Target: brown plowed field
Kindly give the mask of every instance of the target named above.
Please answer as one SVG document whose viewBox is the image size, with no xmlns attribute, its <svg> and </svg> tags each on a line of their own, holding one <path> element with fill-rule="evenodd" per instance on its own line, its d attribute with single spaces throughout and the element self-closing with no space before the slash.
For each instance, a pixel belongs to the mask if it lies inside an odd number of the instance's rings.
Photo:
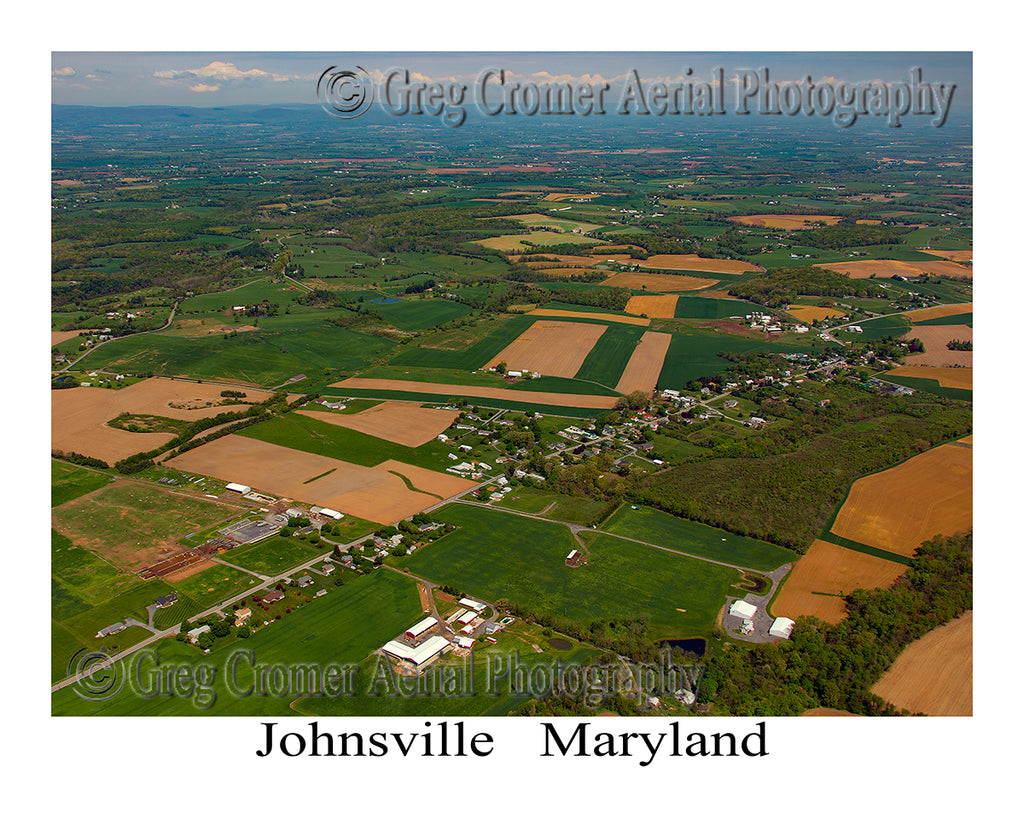
<svg viewBox="0 0 1024 819">
<path fill-rule="evenodd" d="M 925 352 L 906 356 L 905 361 L 909 366 L 924 366 L 947 367 L 954 365 L 969 368 L 973 366 L 973 351 L 948 350 L 946 344 L 954 339 L 966 341 L 973 341 L 973 328 L 966 325 L 915 325 L 901 337 L 905 339 L 918 338 L 924 344 Z"/>
<path fill-rule="evenodd" d="M 921 252 L 936 256 L 955 262 L 973 262 L 973 250 L 926 250 L 922 249 Z"/>
<path fill-rule="evenodd" d="M 821 263 L 815 266 L 844 274 L 854 279 L 875 277 L 883 278 L 898 275 L 906 277 L 915 277 L 924 273 L 962 278 L 972 278 L 972 268 L 963 266 L 951 261 L 921 261 L 909 262 L 890 260 L 861 260 L 859 261 Z"/>
<path fill-rule="evenodd" d="M 627 394 L 639 390 L 652 393 L 655 388 L 672 338 L 671 333 L 645 332 L 633 352 L 615 388 L 620 393 Z"/>
<path fill-rule="evenodd" d="M 657 254 L 649 256 L 646 260 L 636 260 L 639 267 L 678 270 L 687 270 L 735 274 L 763 269 L 742 261 L 725 259 L 714 259 L 701 257 L 695 254 Z"/>
<path fill-rule="evenodd" d="M 494 367 L 501 362 L 505 362 L 509 370 L 537 372 L 546 375 L 570 378 L 574 377 L 600 336 L 607 330 L 605 325 L 570 322 L 547 321 L 542 319 L 535 322 L 516 339 L 487 363 L 484 368 Z"/>
<path fill-rule="evenodd" d="M 400 476 L 390 473 L 387 469 L 416 469 L 390 462 L 371 468 L 235 435 L 228 435 L 180 455 L 170 461 L 175 468 L 250 485 L 259 491 L 323 506 L 382 524 L 391 524 L 437 503 L 439 499 L 433 494 L 409 490 Z M 438 485 L 453 494 L 473 486 L 473 482 L 438 473 Z M 416 486 L 427 481 L 417 470 L 417 478 L 410 477 Z M 308 484 L 303 482 L 329 471 L 334 470 Z"/>
<path fill-rule="evenodd" d="M 798 320 L 810 323 L 814 321 L 837 316 L 845 315 L 844 311 L 832 308 L 828 308 L 812 306 L 796 305 L 789 308 L 786 312 Z"/>
<path fill-rule="evenodd" d="M 350 378 L 330 385 L 330 387 L 435 394 L 441 396 L 461 396 L 497 399 L 555 406 L 581 407 L 599 409 L 613 409 L 617 398 L 613 396 L 579 395 L 508 389 L 390 379 Z"/>
<path fill-rule="evenodd" d="M 151 378 L 118 390 L 87 387 L 51 391 L 51 448 L 99 458 L 111 464 L 130 455 L 155 448 L 173 439 L 172 433 L 135 433 L 107 426 L 106 422 L 113 419 L 123 412 L 154 415 L 183 420 L 195 420 L 210 417 L 225 412 L 243 412 L 249 404 L 219 405 L 227 400 L 219 395 L 224 386 L 156 378 Z M 269 392 L 246 389 L 247 400 L 260 401 L 270 396 Z"/>
<path fill-rule="evenodd" d="M 654 295 L 650 296 L 631 296 L 625 308 L 625 312 L 637 315 L 644 315 L 654 318 L 673 318 L 678 297 L 674 295 Z"/>
<path fill-rule="evenodd" d="M 969 611 L 960 617 L 929 632 L 906 648 L 897 658 L 892 666 L 872 689 L 873 693 L 895 706 L 912 712 L 940 716 L 971 716 L 973 703 L 973 612 Z"/>
<path fill-rule="evenodd" d="M 627 316 L 611 313 L 583 312 L 541 308 L 530 310 L 528 315 L 552 317 L 562 317 L 592 319 L 642 326 L 649 326 L 649 320 L 638 316 Z"/>
<path fill-rule="evenodd" d="M 846 608 L 842 596 L 858 588 L 870 589 L 890 586 L 907 568 L 903 565 L 842 547 L 826 541 L 816 539 L 806 554 L 798 560 L 771 606 L 773 615 L 794 618 L 801 616 L 814 616 L 831 623 L 839 623 L 846 615 Z"/>
<path fill-rule="evenodd" d="M 889 371 L 887 375 L 908 377 L 912 378 L 935 379 L 943 387 L 971 390 L 973 389 L 973 369 L 964 367 L 953 368 L 947 367 L 903 366 Z"/>
<path fill-rule="evenodd" d="M 355 414 L 344 414 L 313 410 L 297 410 L 298 414 L 305 415 L 327 423 L 351 429 L 406 446 L 414 448 L 426 443 L 448 428 L 459 415 L 458 411 L 426 408 L 419 404 L 405 402 L 388 401 Z"/>
<path fill-rule="evenodd" d="M 380 464 L 376 465 L 373 469 L 391 473 L 398 473 L 408 479 L 414 488 L 420 492 L 435 495 L 443 499 L 451 497 L 475 485 L 472 481 L 460 478 L 450 473 L 439 472 L 393 460 L 388 460 Z"/>
<path fill-rule="evenodd" d="M 832 532 L 843 537 L 905 556 L 911 556 L 921 543 L 938 534 L 950 535 L 970 529 L 972 524 L 973 474 L 972 449 L 948 444 L 929 450 L 885 471 L 859 479 L 855 482 L 832 527 Z"/>
<path fill-rule="evenodd" d="M 51 347 L 56 345 L 68 339 L 79 335 L 79 331 L 74 330 L 72 331 L 51 331 Z"/>
<path fill-rule="evenodd" d="M 814 226 L 814 223 L 820 222 L 830 226 L 839 222 L 841 217 L 828 215 L 799 215 L 777 214 L 757 214 L 731 217 L 727 220 L 750 226 L 796 230 L 806 229 Z"/>
<path fill-rule="evenodd" d="M 947 316 L 969 313 L 973 312 L 973 303 L 963 303 L 959 304 L 939 305 L 938 306 L 907 312 L 903 315 L 912 322 L 919 322 Z"/>
<path fill-rule="evenodd" d="M 697 290 L 719 284 L 714 280 L 682 275 L 630 272 L 622 272 L 614 275 L 599 284 L 614 287 L 622 287 L 639 290 L 644 289 L 661 292 L 668 292 Z"/>
</svg>

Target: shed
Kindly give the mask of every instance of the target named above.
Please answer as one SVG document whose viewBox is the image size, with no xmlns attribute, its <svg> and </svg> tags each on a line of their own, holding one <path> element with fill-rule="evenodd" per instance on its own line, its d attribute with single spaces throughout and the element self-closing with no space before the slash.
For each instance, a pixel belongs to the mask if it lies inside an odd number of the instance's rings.
<svg viewBox="0 0 1024 819">
<path fill-rule="evenodd" d="M 769 630 L 769 635 L 787 639 L 791 636 L 795 623 L 792 619 L 784 617 L 778 617 L 773 622 Z"/>
<path fill-rule="evenodd" d="M 728 614 L 745 619 L 749 619 L 753 618 L 757 610 L 755 606 L 743 600 L 737 600 L 732 603 Z"/>
<path fill-rule="evenodd" d="M 460 605 L 472 609 L 477 612 L 481 612 L 486 608 L 486 604 L 467 598 L 463 598 L 458 601 Z"/>
<path fill-rule="evenodd" d="M 246 494 L 252 491 L 250 486 L 245 485 L 237 483 L 228 483 L 225 488 L 229 491 L 233 491 L 238 492 L 242 494 Z"/>
<path fill-rule="evenodd" d="M 337 520 L 341 519 L 345 516 L 341 513 L 332 509 L 326 508 L 322 508 L 319 513 L 324 516 Z"/>
<path fill-rule="evenodd" d="M 405 636 L 410 639 L 414 639 L 438 623 L 438 621 L 433 616 L 428 616 L 410 628 L 405 632 Z"/>
<path fill-rule="evenodd" d="M 417 666 L 430 662 L 451 645 L 446 639 L 440 636 L 433 636 L 417 647 L 412 647 L 395 640 L 390 641 L 383 646 L 384 652 L 398 659 L 405 660 Z"/>
</svg>

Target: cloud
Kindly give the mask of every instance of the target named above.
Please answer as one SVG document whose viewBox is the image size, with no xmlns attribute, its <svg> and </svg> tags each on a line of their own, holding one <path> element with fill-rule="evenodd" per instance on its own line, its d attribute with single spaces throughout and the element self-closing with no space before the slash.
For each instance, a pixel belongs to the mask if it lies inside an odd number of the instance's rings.
<svg viewBox="0 0 1024 819">
<path fill-rule="evenodd" d="M 219 90 L 220 86 L 216 85 L 211 85 L 203 83 L 192 84 L 188 90 L 199 93 L 214 92 Z"/>
<path fill-rule="evenodd" d="M 71 77 L 76 75 L 76 70 L 69 66 L 51 70 L 51 77 L 56 78 Z"/>
<path fill-rule="evenodd" d="M 190 69 L 167 69 L 154 71 L 153 76 L 158 79 L 173 80 L 179 79 L 200 80 L 210 80 L 216 82 L 249 81 L 287 81 L 291 78 L 286 75 L 279 75 L 256 68 L 245 70 L 239 68 L 232 62 L 214 61 L 204 66 Z M 208 87 L 202 90 L 214 90 Z"/>
</svg>

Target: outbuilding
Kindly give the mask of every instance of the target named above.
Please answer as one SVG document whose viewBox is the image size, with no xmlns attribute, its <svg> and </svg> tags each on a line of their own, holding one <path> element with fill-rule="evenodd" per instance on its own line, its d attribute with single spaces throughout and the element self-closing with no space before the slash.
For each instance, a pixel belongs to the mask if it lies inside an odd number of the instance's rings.
<svg viewBox="0 0 1024 819">
<path fill-rule="evenodd" d="M 738 617 L 745 620 L 753 618 L 757 610 L 755 606 L 743 600 L 737 600 L 732 603 L 729 612 L 730 615 Z"/>
<path fill-rule="evenodd" d="M 769 630 L 770 635 L 786 639 L 790 638 L 796 622 L 789 618 L 783 617 L 778 617 L 773 622 Z"/>
<path fill-rule="evenodd" d="M 452 645 L 442 636 L 433 636 L 415 648 L 395 640 L 390 641 L 383 646 L 383 651 L 391 656 L 408 662 L 415 666 L 422 666 L 434 660 Z"/>
<path fill-rule="evenodd" d="M 438 621 L 432 616 L 428 616 L 413 626 L 408 629 L 405 633 L 406 638 L 410 639 L 414 639 L 436 625 Z"/>
<path fill-rule="evenodd" d="M 241 494 L 246 494 L 252 491 L 251 487 L 249 486 L 237 483 L 228 483 L 225 488 L 229 491 L 239 492 Z"/>
</svg>

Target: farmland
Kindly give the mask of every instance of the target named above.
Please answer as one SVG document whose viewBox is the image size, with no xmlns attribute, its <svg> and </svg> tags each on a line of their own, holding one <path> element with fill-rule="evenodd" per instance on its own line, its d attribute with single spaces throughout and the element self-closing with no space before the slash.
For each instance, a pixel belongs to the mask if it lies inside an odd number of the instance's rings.
<svg viewBox="0 0 1024 819">
<path fill-rule="evenodd" d="M 910 556 L 920 543 L 936 534 L 952 534 L 970 529 L 972 524 L 972 473 L 973 453 L 971 447 L 946 444 L 918 455 L 890 469 L 862 478 L 855 482 L 832 527 L 832 531 L 837 535 L 902 555 Z"/>
<path fill-rule="evenodd" d="M 886 588 L 907 569 L 901 564 L 859 552 L 822 540 L 815 540 L 806 554 L 801 557 L 785 581 L 781 590 L 772 603 L 773 616 L 784 616 L 793 619 L 803 616 L 814 616 L 831 623 L 839 623 L 847 613 L 843 597 L 856 589 Z"/>
<path fill-rule="evenodd" d="M 633 616 L 648 616 L 652 632 L 660 636 L 688 636 L 710 627 L 724 600 L 727 586 L 738 574 L 732 570 L 603 535 L 588 543 L 589 563 L 580 569 L 566 568 L 564 558 L 576 546 L 568 529 L 559 524 L 455 504 L 437 513 L 438 518 L 461 528 L 403 561 L 402 566 L 434 581 L 450 584 L 490 601 L 505 599 L 579 623 Z"/>
</svg>

